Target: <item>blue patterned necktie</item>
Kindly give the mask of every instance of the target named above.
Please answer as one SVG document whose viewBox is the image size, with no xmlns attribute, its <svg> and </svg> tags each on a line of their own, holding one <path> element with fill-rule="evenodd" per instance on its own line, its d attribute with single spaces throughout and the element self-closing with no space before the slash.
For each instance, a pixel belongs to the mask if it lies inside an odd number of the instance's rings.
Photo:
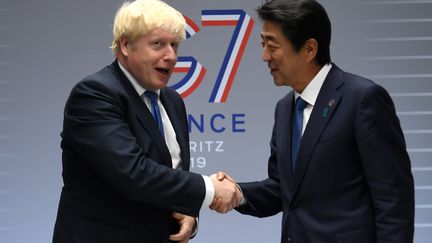
<svg viewBox="0 0 432 243">
<path fill-rule="evenodd" d="M 295 108 L 293 120 L 292 135 L 292 141 L 291 162 L 292 173 L 293 175 L 296 167 L 296 165 L 297 161 L 296 161 L 302 135 L 303 119 L 303 111 L 305 107 L 309 104 L 305 101 L 299 96 L 296 100 L 295 104 Z"/>
<path fill-rule="evenodd" d="M 155 120 L 156 121 L 162 135 L 164 138 L 164 130 L 161 115 L 160 110 L 158 104 L 158 94 L 155 92 L 151 91 L 147 91 L 143 94 L 150 99 L 151 103 L 152 114 Z"/>
</svg>

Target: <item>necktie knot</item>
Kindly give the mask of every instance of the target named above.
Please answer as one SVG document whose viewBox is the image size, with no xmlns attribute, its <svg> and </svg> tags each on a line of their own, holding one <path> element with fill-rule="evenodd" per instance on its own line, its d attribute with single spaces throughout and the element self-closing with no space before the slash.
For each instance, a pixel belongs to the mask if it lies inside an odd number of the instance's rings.
<svg viewBox="0 0 432 243">
<path fill-rule="evenodd" d="M 157 101 L 158 95 L 156 92 L 152 91 L 145 91 L 144 95 L 150 99 L 151 101 L 152 102 Z"/>
<path fill-rule="evenodd" d="M 296 109 L 299 111 L 303 111 L 306 107 L 309 104 L 299 96 L 296 100 Z"/>
</svg>

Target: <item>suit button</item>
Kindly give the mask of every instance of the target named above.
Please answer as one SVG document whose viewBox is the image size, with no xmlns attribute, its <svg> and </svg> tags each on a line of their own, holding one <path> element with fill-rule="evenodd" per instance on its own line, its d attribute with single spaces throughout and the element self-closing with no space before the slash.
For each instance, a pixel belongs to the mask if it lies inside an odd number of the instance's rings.
<svg viewBox="0 0 432 243">
<path fill-rule="evenodd" d="M 298 203 L 296 202 L 292 202 L 290 206 L 290 209 L 294 209 L 298 207 Z"/>
</svg>

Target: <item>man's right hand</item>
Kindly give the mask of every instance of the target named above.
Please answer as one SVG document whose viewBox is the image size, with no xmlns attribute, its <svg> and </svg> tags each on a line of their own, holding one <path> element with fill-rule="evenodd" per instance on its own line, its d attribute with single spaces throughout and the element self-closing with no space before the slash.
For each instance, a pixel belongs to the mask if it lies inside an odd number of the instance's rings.
<svg viewBox="0 0 432 243">
<path fill-rule="evenodd" d="M 226 213 L 230 211 L 235 207 L 239 206 L 242 200 L 243 196 L 238 186 L 234 180 L 227 174 L 223 172 L 219 172 L 210 176 L 213 183 L 215 190 L 215 194 L 214 199 L 211 205 L 210 204 L 210 209 L 217 211 L 219 213 Z"/>
</svg>

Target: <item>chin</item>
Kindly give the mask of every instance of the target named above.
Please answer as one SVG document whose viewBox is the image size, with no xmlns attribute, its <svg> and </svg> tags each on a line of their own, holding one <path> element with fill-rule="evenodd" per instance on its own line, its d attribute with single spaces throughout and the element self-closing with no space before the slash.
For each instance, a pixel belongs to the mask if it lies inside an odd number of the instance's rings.
<svg viewBox="0 0 432 243">
<path fill-rule="evenodd" d="M 274 79 L 274 84 L 277 86 L 283 86 L 284 85 L 283 82 L 277 81 L 279 80 Z"/>
<path fill-rule="evenodd" d="M 155 82 L 153 86 L 157 89 L 161 89 L 166 87 L 168 83 L 168 81 L 159 81 Z"/>
</svg>

